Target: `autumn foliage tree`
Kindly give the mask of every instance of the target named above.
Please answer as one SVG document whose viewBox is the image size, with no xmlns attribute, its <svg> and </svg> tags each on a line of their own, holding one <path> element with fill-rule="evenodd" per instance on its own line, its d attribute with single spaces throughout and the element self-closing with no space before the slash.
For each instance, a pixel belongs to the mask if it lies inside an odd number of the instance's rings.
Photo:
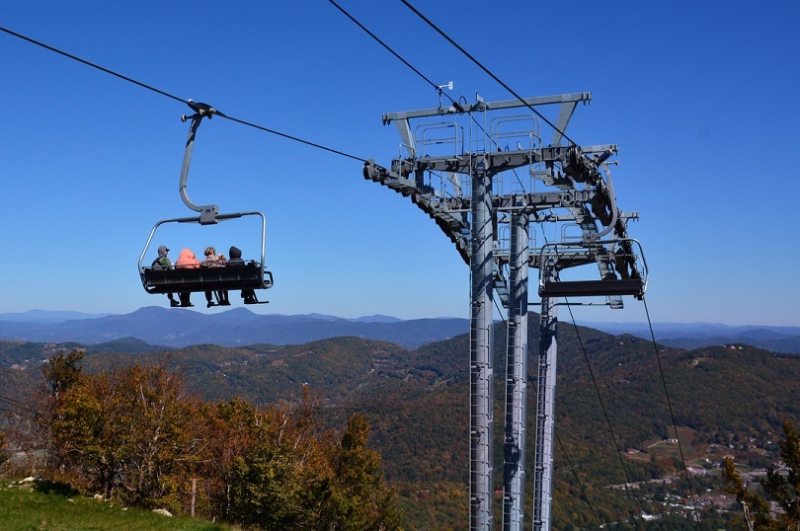
<svg viewBox="0 0 800 531">
<path fill-rule="evenodd" d="M 55 401 L 50 429 L 54 454 L 61 466 L 68 469 L 72 476 L 91 489 L 101 490 L 106 497 L 115 496 L 127 503 L 148 507 L 163 506 L 178 508 L 180 504 L 176 497 L 192 471 L 207 443 L 201 402 L 185 395 L 180 376 L 163 366 L 143 367 L 137 365 L 110 373 L 88 376 L 81 374 Z"/>
<path fill-rule="evenodd" d="M 187 510 L 192 481 L 199 486 L 199 513 L 246 526 L 267 529 L 397 529 L 401 526 L 392 491 L 383 483 L 380 455 L 367 447 L 368 423 L 360 416 L 352 417 L 342 435 L 322 426 L 318 418 L 319 399 L 305 386 L 300 401 L 262 409 L 238 399 L 211 405 L 186 394 L 181 374 L 168 369 L 165 364 L 147 367 L 135 366 L 89 376 L 81 371 L 78 363 L 82 354 L 58 355 L 44 369 L 49 388 L 49 411 L 45 416 L 50 448 L 60 475 L 87 492 L 98 492 L 131 505 L 150 508 L 165 507 L 175 511 Z"/>
<path fill-rule="evenodd" d="M 46 364 L 42 366 L 42 372 L 45 378 L 46 383 L 49 387 L 49 394 L 54 398 L 58 398 L 60 394 L 68 390 L 80 380 L 82 369 L 80 363 L 84 357 L 83 351 L 75 349 L 66 355 L 62 352 L 57 354 L 48 360 Z"/>
</svg>

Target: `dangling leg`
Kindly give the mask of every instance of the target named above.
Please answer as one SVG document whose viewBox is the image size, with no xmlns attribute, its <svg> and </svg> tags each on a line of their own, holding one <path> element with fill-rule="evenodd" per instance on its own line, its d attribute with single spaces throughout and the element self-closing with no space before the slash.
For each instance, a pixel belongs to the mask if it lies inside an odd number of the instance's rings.
<svg viewBox="0 0 800 531">
<path fill-rule="evenodd" d="M 245 300 L 244 301 L 245 304 L 259 304 L 254 290 L 242 290 L 242 296 Z"/>
<path fill-rule="evenodd" d="M 230 303 L 228 299 L 228 291 L 224 290 L 216 292 L 219 305 L 221 305 L 225 306 L 230 305 Z"/>
</svg>

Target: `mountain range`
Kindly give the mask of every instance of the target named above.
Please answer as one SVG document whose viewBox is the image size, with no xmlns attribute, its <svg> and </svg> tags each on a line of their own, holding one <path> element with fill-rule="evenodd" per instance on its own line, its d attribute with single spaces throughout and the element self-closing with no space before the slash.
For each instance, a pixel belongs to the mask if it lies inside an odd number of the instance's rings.
<svg viewBox="0 0 800 531">
<path fill-rule="evenodd" d="M 390 342 L 408 348 L 415 348 L 423 344 L 446 339 L 468 331 L 468 321 L 464 319 L 424 319 L 403 321 L 392 317 L 377 315 L 350 320 L 321 314 L 289 316 L 256 314 L 245 308 L 237 308 L 215 314 L 204 314 L 190 310 L 155 307 L 145 307 L 129 314 L 96 316 L 67 312 L 32 312 L 12 314 L 0 314 L 0 339 L 46 342 L 74 342 L 92 345 L 129 338 L 134 338 L 153 345 L 176 348 L 199 344 L 213 344 L 223 346 L 238 346 L 262 343 L 276 345 L 299 344 L 332 337 L 349 336 Z"/>
<path fill-rule="evenodd" d="M 670 347 L 689 349 L 730 344 L 746 344 L 774 352 L 785 353 L 800 353 L 800 327 L 780 326 L 757 326 L 753 325 L 735 326 L 716 323 L 656 323 L 653 327 L 657 342 Z M 581 323 L 581 324 L 615 335 L 628 334 L 645 339 L 651 339 L 651 332 L 648 323 Z"/>
<path fill-rule="evenodd" d="M 797 380 L 800 376 L 800 357 L 778 355 L 747 346 L 731 345 L 689 351 L 659 347 L 655 353 L 651 341 L 627 335 L 612 335 L 586 327 L 561 326 L 559 332 L 556 422 L 559 441 L 555 453 L 553 516 L 558 528 L 592 528 L 593 522 L 616 522 L 633 508 L 623 492 L 607 487 L 633 481 L 641 483 L 637 491 L 649 511 L 666 515 L 673 507 L 660 501 L 680 490 L 668 480 L 680 474 L 679 458 L 712 470 L 691 480 L 706 501 L 721 494 L 712 469 L 728 453 L 744 466 L 765 468 L 777 457 L 782 420 L 799 420 Z M 106 371 L 129 364 L 166 363 L 179 370 L 192 391 L 207 400 L 218 401 L 237 396 L 257 405 L 295 401 L 306 384 L 321 397 L 326 425 L 342 427 L 353 412 L 363 414 L 370 422 L 370 443 L 382 454 L 385 477 L 395 488 L 414 529 L 466 529 L 469 440 L 469 335 L 464 333 L 410 350 L 384 341 L 341 337 L 285 346 L 258 344 L 229 347 L 201 344 L 183 348 L 158 349 L 137 339 L 119 339 L 90 347 L 82 364 L 87 373 Z M 42 385 L 40 365 L 49 357 L 80 345 L 0 340 L 0 409 L 12 410 L 25 405 Z M 505 367 L 505 328 L 500 322 L 494 332 L 495 397 L 495 481 L 500 489 L 503 459 L 502 402 Z M 536 420 L 538 326 L 528 327 L 527 460 L 531 471 Z M 167 314 L 191 321 L 195 313 L 164 310 Z M 670 442 L 677 427 L 685 456 Z M 681 518 L 683 525 L 661 529 L 693 529 L 692 521 Z M 531 493 L 532 471 L 526 479 L 526 492 Z M 299 322 L 327 320 L 300 316 Z M 727 527 L 718 522 L 714 529 Z"/>
<path fill-rule="evenodd" d="M 199 344 L 214 344 L 224 346 L 238 346 L 261 343 L 276 345 L 300 344 L 327 338 L 349 336 L 389 342 L 411 349 L 431 342 L 444 340 L 469 331 L 469 320 L 460 318 L 449 318 L 406 320 L 380 315 L 349 319 L 315 313 L 295 316 L 256 314 L 245 308 L 237 308 L 215 314 L 204 314 L 190 310 L 145 307 L 129 314 L 93 314 L 77 312 L 33 310 L 28 312 L 0 314 L 0 339 L 47 342 L 72 342 L 94 345 L 132 338 L 154 345 L 176 348 Z M 666 346 L 688 349 L 730 344 L 747 344 L 777 353 L 800 353 L 800 327 L 754 326 L 734 326 L 710 323 L 655 323 L 653 327 L 657 342 Z M 651 339 L 649 323 L 603 323 L 581 322 L 577 324 L 615 335 L 628 334 L 644 339 Z"/>
</svg>

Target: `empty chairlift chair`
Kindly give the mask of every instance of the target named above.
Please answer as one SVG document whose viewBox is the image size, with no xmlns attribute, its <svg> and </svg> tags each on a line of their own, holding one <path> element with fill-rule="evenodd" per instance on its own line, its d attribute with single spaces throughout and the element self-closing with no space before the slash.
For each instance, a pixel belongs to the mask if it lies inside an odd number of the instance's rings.
<svg viewBox="0 0 800 531">
<path fill-rule="evenodd" d="M 641 300 L 647 288 L 648 272 L 640 242 L 633 239 L 619 239 L 615 240 L 582 242 L 567 242 L 547 244 L 541 248 L 539 259 L 539 296 L 543 298 L 605 296 L 633 296 Z M 600 271 L 600 279 L 561 280 L 561 271 L 568 269 L 593 264 L 596 263 Z"/>
</svg>

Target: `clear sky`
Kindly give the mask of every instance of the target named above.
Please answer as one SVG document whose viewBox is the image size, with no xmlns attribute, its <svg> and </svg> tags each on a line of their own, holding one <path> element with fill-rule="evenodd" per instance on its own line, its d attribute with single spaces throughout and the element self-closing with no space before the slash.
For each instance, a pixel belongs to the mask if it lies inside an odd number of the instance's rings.
<svg viewBox="0 0 800 531">
<path fill-rule="evenodd" d="M 619 207 L 642 214 L 628 234 L 642 241 L 652 274 L 646 301 L 653 321 L 800 325 L 800 239 L 797 226 L 800 179 L 797 127 L 800 122 L 800 8 L 796 2 L 569 2 L 417 0 L 413 4 L 517 92 L 526 97 L 586 91 L 593 94 L 591 106 L 579 106 L 567 133 L 580 144 L 616 143 L 621 147 L 614 176 Z M 124 313 L 167 300 L 144 293 L 135 267 L 151 228 L 160 219 L 192 215 L 179 198 L 178 180 L 188 125 L 179 121 L 187 106 L 3 33 L 0 37 L 0 175 L 3 185 L 3 283 L 0 313 L 37 309 Z M 395 128 L 381 124 L 381 113 L 437 107 L 437 92 L 326 1 L 259 2 L 157 1 L 124 2 L 9 0 L 0 11 L 0 25 L 185 99 L 208 102 L 229 115 L 389 166 L 401 142 Z M 219 204 L 221 211 L 261 210 L 268 218 L 267 262 L 276 279 L 259 313 L 324 313 L 347 317 L 384 314 L 405 318 L 468 316 L 469 271 L 436 225 L 407 199 L 362 178 L 360 162 L 216 118 L 199 129 L 188 193 L 197 204 Z M 453 97 L 505 100 L 513 97 L 398 1 L 363 2 L 340 0 L 340 4 L 436 84 L 454 81 Z M 255 254 L 258 228 L 243 221 L 233 232 L 196 235 L 190 230 L 156 236 L 176 254 L 185 245 L 200 254 L 205 244 L 226 251 L 231 242 Z M 624 311 L 577 308 L 576 319 L 588 321 L 645 321 L 643 305 L 630 299 Z"/>
</svg>

